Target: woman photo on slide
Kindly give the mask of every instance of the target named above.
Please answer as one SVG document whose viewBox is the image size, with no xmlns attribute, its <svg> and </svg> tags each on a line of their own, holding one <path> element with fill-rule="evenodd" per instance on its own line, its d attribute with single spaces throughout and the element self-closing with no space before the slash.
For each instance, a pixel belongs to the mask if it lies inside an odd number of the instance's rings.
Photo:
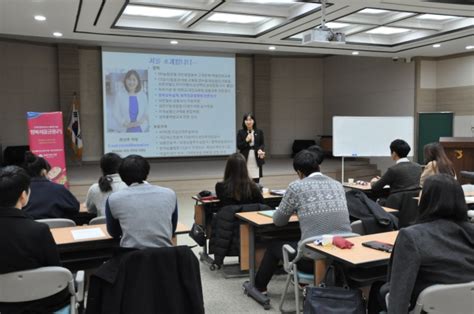
<svg viewBox="0 0 474 314">
<path fill-rule="evenodd" d="M 129 70 L 125 75 L 123 82 L 125 93 L 117 98 L 117 105 L 115 109 L 115 119 L 119 124 L 122 132 L 137 133 L 144 132 L 148 132 L 149 126 L 149 119 L 147 111 L 148 103 L 147 96 L 143 89 L 142 82 L 138 73 L 136 70 Z"/>
</svg>

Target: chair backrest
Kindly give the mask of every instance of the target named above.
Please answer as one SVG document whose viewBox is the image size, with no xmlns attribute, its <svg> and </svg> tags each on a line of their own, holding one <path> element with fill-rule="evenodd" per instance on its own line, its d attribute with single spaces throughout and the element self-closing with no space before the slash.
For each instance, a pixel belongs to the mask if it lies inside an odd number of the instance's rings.
<svg viewBox="0 0 474 314">
<path fill-rule="evenodd" d="M 360 235 L 365 235 L 365 230 L 361 220 L 357 220 L 351 223 L 352 232 L 356 233 Z"/>
<path fill-rule="evenodd" d="M 105 216 L 102 216 L 94 218 L 89 221 L 89 225 L 106 224 L 106 218 Z"/>
<path fill-rule="evenodd" d="M 68 269 L 61 267 L 43 267 L 37 269 L 14 272 L 0 275 L 0 302 L 24 302 L 37 300 L 54 295 L 69 286 L 69 290 L 73 292 L 74 290 L 74 282 L 72 274 Z"/>
<path fill-rule="evenodd" d="M 73 227 L 77 225 L 76 224 L 73 220 L 62 218 L 52 218 L 48 219 L 39 219 L 35 221 L 39 222 L 44 223 L 48 225 L 50 229 L 55 228 L 69 227 Z"/>
<path fill-rule="evenodd" d="M 470 313 L 474 313 L 474 281 L 469 283 L 442 285 L 440 284 L 431 286 L 423 290 L 418 297 L 413 313 L 420 313 L 424 312 L 432 314 L 439 314 L 448 313 L 453 314 Z"/>
</svg>

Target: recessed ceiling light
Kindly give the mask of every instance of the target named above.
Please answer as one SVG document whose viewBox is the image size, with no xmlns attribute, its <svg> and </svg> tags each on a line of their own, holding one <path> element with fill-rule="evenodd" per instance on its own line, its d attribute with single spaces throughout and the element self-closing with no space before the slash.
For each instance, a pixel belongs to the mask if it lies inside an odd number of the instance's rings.
<svg viewBox="0 0 474 314">
<path fill-rule="evenodd" d="M 398 34 L 408 32 L 410 31 L 410 29 L 402 28 L 388 27 L 382 26 L 368 31 L 365 33 L 374 34 L 378 34 L 387 35 Z"/>
<path fill-rule="evenodd" d="M 128 15 L 142 16 L 151 17 L 170 18 L 174 18 L 181 17 L 191 12 L 187 10 L 174 9 L 155 7 L 149 6 L 127 5 L 126 9 L 124 10 L 123 14 Z"/>
<path fill-rule="evenodd" d="M 61 37 L 64 35 L 60 32 L 55 32 L 54 31 L 53 36 L 57 37 Z"/>
<path fill-rule="evenodd" d="M 358 12 L 358 13 L 367 14 L 380 14 L 389 12 L 390 11 L 379 9 L 375 9 L 368 8 L 364 9 Z"/>
<path fill-rule="evenodd" d="M 172 40 L 171 39 L 170 44 L 175 45 L 177 45 L 179 42 L 176 40 Z"/>
<path fill-rule="evenodd" d="M 327 22 L 329 23 L 324 24 L 328 27 L 332 29 L 337 29 L 344 28 L 348 26 L 350 26 L 350 24 L 337 22 Z"/>
<path fill-rule="evenodd" d="M 428 14 L 423 14 L 416 17 L 418 19 L 433 20 L 442 21 L 440 20 L 445 20 L 450 19 L 457 18 L 459 17 L 453 16 L 444 15 Z"/>
<path fill-rule="evenodd" d="M 232 14 L 228 13 L 213 13 L 208 19 L 208 21 L 220 22 L 233 23 L 237 23 L 246 24 L 262 22 L 268 20 L 268 17 L 253 15 Z"/>
<path fill-rule="evenodd" d="M 359 52 L 358 51 L 354 51 L 353 50 L 352 55 L 359 55 Z"/>
<path fill-rule="evenodd" d="M 46 19 L 46 17 L 41 15 L 35 15 L 34 18 L 36 21 L 45 21 Z"/>
<path fill-rule="evenodd" d="M 465 49 L 470 50 L 474 49 L 474 45 L 469 45 L 465 47 Z"/>
<path fill-rule="evenodd" d="M 276 50 L 276 47 L 274 46 L 269 46 L 268 49 L 271 50 Z"/>
<path fill-rule="evenodd" d="M 437 48 L 441 47 L 441 44 L 436 44 L 432 45 L 433 48 Z"/>
</svg>

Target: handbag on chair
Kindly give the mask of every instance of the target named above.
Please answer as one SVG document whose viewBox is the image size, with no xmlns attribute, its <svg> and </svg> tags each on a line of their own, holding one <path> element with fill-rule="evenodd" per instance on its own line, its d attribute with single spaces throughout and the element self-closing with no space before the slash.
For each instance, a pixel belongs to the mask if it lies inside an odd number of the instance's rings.
<svg viewBox="0 0 474 314">
<path fill-rule="evenodd" d="M 332 264 L 327 270 L 323 280 L 318 287 L 306 287 L 306 295 L 304 303 L 304 314 L 326 314 L 333 313 L 356 314 L 366 314 L 365 306 L 361 291 L 357 289 L 351 289 L 348 285 L 345 276 L 341 270 L 340 274 L 343 281 L 342 287 L 335 286 L 336 269 Z"/>
</svg>

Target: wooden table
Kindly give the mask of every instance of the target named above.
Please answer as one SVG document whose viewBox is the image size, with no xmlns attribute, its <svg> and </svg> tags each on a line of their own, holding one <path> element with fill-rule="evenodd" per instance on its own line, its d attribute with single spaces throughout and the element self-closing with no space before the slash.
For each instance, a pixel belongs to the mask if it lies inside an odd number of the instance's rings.
<svg viewBox="0 0 474 314">
<path fill-rule="evenodd" d="M 367 192 L 372 190 L 372 188 L 370 182 L 367 185 L 354 183 L 344 182 L 342 183 L 343 187 L 359 190 L 364 191 L 362 192 Z"/>
<path fill-rule="evenodd" d="M 50 229 L 54 239 L 57 245 L 61 260 L 64 266 L 72 270 L 87 269 L 97 267 L 112 257 L 114 248 L 119 247 L 119 239 L 114 239 L 109 235 L 105 224 L 99 224 L 97 225 L 89 225 L 61 228 L 56 228 Z M 98 227 L 105 236 L 95 238 L 91 238 L 80 240 L 75 240 L 72 234 L 72 230 L 77 230 L 96 229 Z M 190 231 L 189 227 L 182 223 L 178 222 L 176 230 L 172 239 L 173 245 L 177 244 L 176 236 L 182 234 L 186 234 Z"/>
<path fill-rule="evenodd" d="M 72 270 L 88 269 L 98 267 L 112 256 L 114 248 L 119 247 L 119 239 L 114 239 L 109 235 L 105 224 L 100 225 L 82 226 L 60 228 L 55 228 L 51 229 L 51 232 L 55 241 L 58 246 L 58 249 L 63 266 Z M 80 240 L 75 240 L 72 235 L 71 231 L 76 230 L 93 229 L 95 228 L 100 228 L 104 235 L 103 237 Z"/>
<path fill-rule="evenodd" d="M 385 252 L 361 246 L 363 242 L 374 241 L 378 241 L 388 243 L 393 245 L 399 232 L 397 231 L 392 231 L 383 233 L 361 236 L 347 239 L 355 245 L 350 249 L 340 249 L 334 246 L 326 247 L 320 246 L 313 244 L 307 244 L 307 247 L 316 252 L 336 261 L 338 261 L 350 266 L 369 267 L 377 266 L 387 264 L 390 258 L 390 253 Z"/>
<path fill-rule="evenodd" d="M 178 222 L 177 225 L 175 232 L 172 238 L 172 242 L 175 247 L 178 243 L 177 242 L 177 235 L 186 234 L 187 234 L 191 231 L 190 227 L 180 222 Z"/>
<path fill-rule="evenodd" d="M 383 190 L 379 192 L 377 192 L 373 191 L 370 182 L 366 182 L 369 184 L 361 184 L 344 182 L 342 183 L 343 187 L 358 190 L 363 192 L 371 199 L 375 201 L 377 198 L 382 197 L 387 197 L 390 193 L 390 186 L 388 185 L 384 186 Z"/>
</svg>

